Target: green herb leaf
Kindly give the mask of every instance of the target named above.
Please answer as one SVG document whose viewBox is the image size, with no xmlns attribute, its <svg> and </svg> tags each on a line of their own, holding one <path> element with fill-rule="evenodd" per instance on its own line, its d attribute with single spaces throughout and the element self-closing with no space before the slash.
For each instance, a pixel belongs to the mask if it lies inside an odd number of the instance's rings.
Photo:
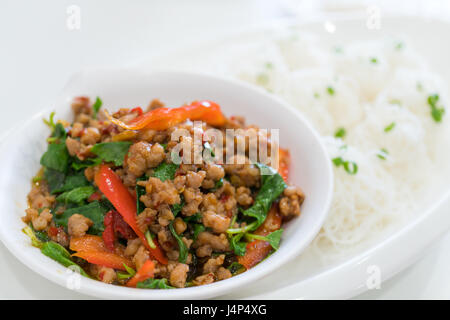
<svg viewBox="0 0 450 320">
<path fill-rule="evenodd" d="M 179 248 L 179 262 L 184 263 L 186 263 L 187 258 L 188 254 L 188 249 L 184 242 L 183 242 L 181 237 L 176 232 L 173 226 L 174 220 L 172 220 L 172 221 L 169 225 L 169 229 L 176 240 L 178 244 Z"/>
<path fill-rule="evenodd" d="M 333 158 L 332 161 L 335 165 L 336 167 L 343 166 L 346 172 L 352 175 L 356 174 L 358 171 L 358 167 L 356 163 L 342 159 L 342 157 L 335 157 L 337 158 Z"/>
<path fill-rule="evenodd" d="M 41 248 L 41 252 L 45 255 L 56 261 L 66 267 L 76 268 L 82 275 L 89 278 L 89 277 L 86 273 L 79 265 L 72 261 L 70 254 L 65 248 L 58 244 L 52 241 L 50 241 L 43 244 Z"/>
<path fill-rule="evenodd" d="M 334 136 L 337 138 L 339 138 L 343 139 L 345 137 L 346 133 L 346 129 L 342 127 L 343 128 L 340 128 L 336 131 Z"/>
<path fill-rule="evenodd" d="M 384 149 L 382 149 L 377 153 L 377 157 L 383 160 L 387 160 L 386 159 L 389 153 L 386 149 L 382 148 Z"/>
<path fill-rule="evenodd" d="M 378 59 L 376 57 L 372 57 L 371 59 L 370 57 L 370 62 L 374 64 L 377 64 L 378 63 Z"/>
<path fill-rule="evenodd" d="M 329 86 L 327 88 L 327 93 L 332 96 L 335 94 L 335 91 L 333 87 Z"/>
<path fill-rule="evenodd" d="M 122 280 L 124 279 L 128 279 L 132 277 L 136 274 L 136 271 L 132 268 L 128 266 L 124 263 L 123 265 L 126 270 L 126 274 L 125 272 L 117 272 L 117 275 L 118 279 Z"/>
<path fill-rule="evenodd" d="M 200 233 L 205 231 L 206 229 L 206 227 L 202 224 L 194 224 L 193 227 L 194 228 L 193 239 L 195 241 L 197 240 L 198 236 Z"/>
<path fill-rule="evenodd" d="M 146 188 L 142 186 L 138 185 L 136 185 L 136 189 L 137 207 L 137 215 L 141 214 L 145 209 L 145 205 L 140 201 L 140 197 L 146 194 Z M 149 179 L 148 178 L 147 176 L 144 176 L 137 179 L 137 182 L 141 181 L 145 181 Z"/>
<path fill-rule="evenodd" d="M 129 149 L 133 142 L 107 142 L 105 143 L 100 143 L 93 146 L 91 152 L 96 155 L 104 161 L 107 162 L 113 162 L 117 166 L 122 166 L 124 162 L 125 157 L 127 154 Z"/>
<path fill-rule="evenodd" d="M 199 212 L 194 215 L 188 217 L 184 217 L 183 219 L 186 223 L 190 223 L 192 222 L 197 223 L 201 223 L 202 221 L 202 216 Z M 172 211 L 173 213 L 173 210 Z"/>
<path fill-rule="evenodd" d="M 164 162 L 154 169 L 153 176 L 159 179 L 164 182 L 164 181 L 169 180 L 173 180 L 175 177 L 176 170 L 177 170 L 179 166 L 173 163 L 166 163 Z"/>
<path fill-rule="evenodd" d="M 281 194 L 287 186 L 282 177 L 278 173 L 274 173 L 271 175 L 262 175 L 262 186 L 258 194 L 255 199 L 254 204 L 248 210 L 243 211 L 243 215 L 256 218 L 257 222 L 254 228 L 255 229 L 265 221 L 268 212 L 272 204 Z M 256 165 L 260 168 L 260 172 L 264 173 L 264 171 L 274 171 L 273 169 L 265 165 L 260 164 Z"/>
<path fill-rule="evenodd" d="M 231 272 L 233 276 L 240 274 L 246 271 L 246 268 L 244 266 L 237 262 L 233 262 L 227 269 Z"/>
<path fill-rule="evenodd" d="M 55 112 L 52 112 L 50 115 L 49 120 L 45 119 L 43 119 L 44 123 L 47 125 L 53 130 L 55 129 L 55 124 L 54 120 Z"/>
<path fill-rule="evenodd" d="M 429 95 L 427 101 L 431 108 L 431 115 L 435 122 L 441 122 L 442 120 L 443 115 L 445 114 L 445 110 L 443 107 L 439 107 L 438 104 L 440 98 L 438 94 Z"/>
<path fill-rule="evenodd" d="M 165 278 L 161 279 L 148 279 L 143 282 L 139 282 L 137 285 L 137 288 L 144 289 L 174 289 L 176 288 L 169 285 L 168 284 L 168 280 Z"/>
<path fill-rule="evenodd" d="M 67 171 L 69 159 L 69 154 L 66 147 L 65 143 L 53 143 L 48 145 L 48 149 L 47 150 L 42 157 L 40 161 L 41 165 L 47 168 L 55 170 L 64 173 Z"/>
<path fill-rule="evenodd" d="M 267 241 L 268 241 L 274 250 L 278 250 L 279 248 L 280 243 L 282 234 L 283 234 L 283 229 L 280 229 L 273 232 L 266 236 Z"/>
<path fill-rule="evenodd" d="M 85 187 L 81 187 L 73 189 L 62 194 L 56 198 L 57 201 L 65 204 L 70 203 L 79 204 L 79 205 L 83 204 L 84 200 L 88 199 L 95 191 L 95 189 L 91 186 L 83 186 Z"/>
<path fill-rule="evenodd" d="M 386 133 L 391 131 L 396 125 L 396 124 L 397 123 L 393 122 L 391 123 L 387 126 L 384 128 L 384 132 L 386 132 Z"/>
<path fill-rule="evenodd" d="M 99 111 L 102 106 L 102 100 L 98 97 L 96 97 L 96 100 L 94 104 L 93 105 L 94 117 L 93 115 L 94 119 L 97 119 L 97 116 Z"/>
<path fill-rule="evenodd" d="M 41 241 L 36 235 L 34 231 L 31 226 L 27 226 L 22 229 L 22 232 L 26 234 L 31 240 L 31 241 L 32 246 L 39 248 L 41 248 L 43 244 Z"/>
<path fill-rule="evenodd" d="M 83 169 L 100 165 L 102 163 L 102 159 L 98 157 L 96 158 L 91 158 L 84 160 L 86 161 L 81 161 L 76 157 L 72 163 L 72 168 L 77 171 Z"/>
<path fill-rule="evenodd" d="M 246 252 L 246 247 L 247 243 L 242 241 L 241 240 L 244 235 L 244 233 L 241 233 L 234 236 L 230 237 L 230 247 L 234 252 L 236 255 L 240 256 L 244 256 Z"/>
<path fill-rule="evenodd" d="M 59 225 L 67 228 L 68 224 L 68 219 L 74 214 L 80 214 L 88 218 L 94 222 L 93 226 L 89 229 L 89 233 L 97 235 L 101 235 L 104 230 L 104 226 L 103 222 L 104 220 L 104 216 L 110 209 L 102 205 L 97 201 L 93 202 L 84 206 L 73 208 L 68 209 L 63 213 L 59 215 L 55 215 L 54 219 L 58 226 Z"/>
<path fill-rule="evenodd" d="M 64 186 L 65 180 L 66 178 L 65 173 L 55 170 L 47 168 L 45 168 L 44 171 L 44 179 L 46 180 L 51 194 L 54 194 L 60 192 Z"/>
</svg>

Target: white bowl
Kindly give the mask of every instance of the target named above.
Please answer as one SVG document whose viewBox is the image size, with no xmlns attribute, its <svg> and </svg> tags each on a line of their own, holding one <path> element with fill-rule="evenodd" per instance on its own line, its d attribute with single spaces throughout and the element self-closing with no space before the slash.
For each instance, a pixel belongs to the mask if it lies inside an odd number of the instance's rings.
<svg viewBox="0 0 450 320">
<path fill-rule="evenodd" d="M 143 72 L 119 69 L 87 70 L 73 76 L 54 104 L 52 110 L 57 110 L 56 119 L 71 119 L 70 103 L 73 97 L 81 95 L 100 96 L 106 108 L 113 110 L 124 107 L 146 106 L 151 99 L 158 98 L 170 106 L 178 106 L 194 100 L 207 99 L 218 102 L 226 115 L 242 115 L 251 123 L 264 128 L 280 128 L 280 146 L 290 149 L 293 160 L 290 171 L 290 182 L 299 186 L 305 191 L 306 199 L 302 208 L 302 215 L 286 225 L 280 249 L 269 258 L 250 270 L 233 278 L 208 285 L 184 289 L 162 290 L 133 289 L 105 284 L 101 282 L 81 277 L 77 291 L 102 298 L 127 299 L 197 299 L 218 296 L 250 283 L 272 272 L 301 253 L 318 233 L 327 215 L 332 197 L 333 181 L 331 163 L 318 135 L 307 121 L 295 110 L 278 99 L 262 90 L 234 80 L 227 80 L 205 75 L 180 72 Z M 21 231 L 24 225 L 21 219 L 27 206 L 26 196 L 31 187 L 30 181 L 39 169 L 39 160 L 46 147 L 46 138 L 50 132 L 41 119 L 48 117 L 50 109 L 34 116 L 21 127 L 11 132 L 0 145 L 4 155 L 0 161 L 0 210 L 0 238 L 6 247 L 21 261 L 32 270 L 52 281 L 66 287 L 73 285 L 74 275 L 64 267 L 43 255 L 40 251 L 30 245 L 30 240 Z"/>
</svg>

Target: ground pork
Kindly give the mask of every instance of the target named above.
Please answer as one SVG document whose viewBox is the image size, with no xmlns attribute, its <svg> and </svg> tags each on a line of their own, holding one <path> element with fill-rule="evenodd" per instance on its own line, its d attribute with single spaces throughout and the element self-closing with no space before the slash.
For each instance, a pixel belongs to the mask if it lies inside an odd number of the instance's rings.
<svg viewBox="0 0 450 320">
<path fill-rule="evenodd" d="M 144 203 L 146 207 L 155 208 L 164 203 L 170 205 L 179 204 L 181 201 L 180 197 L 172 181 L 168 180 L 164 182 L 157 178 L 151 177 L 148 181 L 144 182 L 139 182 L 138 185 L 145 186 L 147 194 L 142 196 L 141 196 L 140 200 Z"/>
<path fill-rule="evenodd" d="M 117 279 L 117 275 L 114 269 L 102 266 L 91 264 L 89 270 L 92 275 L 97 278 L 101 281 L 109 284 L 114 283 Z"/>
<path fill-rule="evenodd" d="M 128 170 L 137 177 L 142 176 L 149 168 L 153 168 L 159 165 L 165 158 L 164 148 L 159 144 L 157 143 L 153 145 L 149 143 L 141 141 L 132 145 L 129 150 L 128 157 L 126 162 L 126 166 Z"/>
<path fill-rule="evenodd" d="M 223 265 L 225 259 L 225 255 L 222 254 L 215 258 L 210 258 L 203 266 L 203 272 L 204 274 L 209 273 L 215 273 L 218 269 L 220 267 Z"/>
<path fill-rule="evenodd" d="M 199 211 L 199 206 L 202 202 L 203 200 L 202 192 L 200 190 L 191 188 L 186 188 L 183 193 L 183 194 L 185 200 L 185 204 L 182 209 L 182 214 L 186 216 L 191 216 L 195 214 Z"/>
<path fill-rule="evenodd" d="M 42 183 L 38 185 L 33 185 L 32 189 L 28 195 L 28 201 L 30 205 L 31 208 L 37 209 L 48 208 L 52 207 L 52 206 L 55 201 L 55 196 L 53 196 L 49 194 L 47 185 L 44 183 Z"/>
<path fill-rule="evenodd" d="M 206 172 L 205 171 L 201 171 L 197 172 L 189 171 L 186 176 L 186 183 L 187 187 L 197 189 L 195 188 L 199 188 L 201 186 L 203 181 L 206 176 Z"/>
<path fill-rule="evenodd" d="M 134 239 L 131 239 L 127 241 L 127 246 L 124 252 L 124 255 L 128 257 L 134 256 L 138 250 L 142 243 L 140 239 L 138 238 Z"/>
<path fill-rule="evenodd" d="M 147 249 L 146 249 L 144 245 L 140 245 L 132 260 L 136 267 L 136 270 L 139 270 L 143 265 L 149 258 L 149 253 Z"/>
<path fill-rule="evenodd" d="M 158 221 L 161 226 L 165 227 L 169 225 L 172 220 L 174 220 L 174 216 L 172 211 L 168 205 L 166 204 L 162 204 L 158 209 L 159 214 L 158 217 Z"/>
<path fill-rule="evenodd" d="M 207 227 L 212 228 L 213 232 L 218 233 L 222 233 L 226 231 L 229 227 L 230 226 L 231 218 L 217 213 L 211 210 L 206 210 L 202 215 L 202 220 L 203 224 Z"/>
<path fill-rule="evenodd" d="M 252 204 L 253 203 L 253 199 L 251 196 L 251 191 L 249 188 L 245 187 L 239 187 L 236 191 L 236 198 L 238 203 L 242 206 L 248 206 Z"/>
<path fill-rule="evenodd" d="M 301 211 L 300 208 L 303 202 L 305 197 L 303 192 L 299 187 L 289 186 L 284 190 L 283 195 L 279 203 L 279 208 L 282 215 L 286 217 L 296 216 L 300 215 Z"/>
<path fill-rule="evenodd" d="M 215 273 L 217 280 L 224 280 L 232 277 L 232 273 L 227 269 L 223 267 L 220 267 Z"/>
<path fill-rule="evenodd" d="M 84 130 L 82 135 L 80 139 L 80 142 L 85 145 L 93 145 L 100 141 L 101 137 L 101 135 L 98 129 L 96 128 L 90 127 L 85 130 Z"/>
<path fill-rule="evenodd" d="M 157 211 L 153 209 L 149 208 L 145 208 L 136 218 L 138 227 L 144 234 L 147 230 L 149 225 L 154 221 L 157 214 Z"/>
<path fill-rule="evenodd" d="M 209 245 L 212 249 L 216 251 L 225 252 L 230 250 L 228 240 L 225 234 L 215 235 L 209 232 L 205 231 L 200 233 L 195 243 L 196 247 L 200 247 L 204 245 Z"/>
<path fill-rule="evenodd" d="M 215 279 L 215 277 L 213 273 L 209 273 L 197 277 L 193 280 L 193 284 L 196 286 L 204 285 L 213 283 Z"/>
<path fill-rule="evenodd" d="M 44 230 L 48 227 L 52 220 L 53 216 L 50 211 L 49 209 L 43 209 L 40 214 L 38 210 L 32 208 L 28 208 L 26 211 L 26 215 L 23 219 L 24 222 L 27 223 L 31 222 L 35 230 L 40 231 Z"/>
<path fill-rule="evenodd" d="M 171 271 L 169 279 L 170 284 L 175 287 L 180 288 L 186 287 L 185 286 L 187 276 L 187 274 L 189 271 L 189 266 L 185 264 L 179 263 L 178 263 L 175 268 Z"/>
<path fill-rule="evenodd" d="M 81 150 L 81 142 L 78 141 L 78 140 L 67 137 L 66 142 L 66 146 L 70 155 L 73 156 L 77 155 Z"/>
<path fill-rule="evenodd" d="M 80 214 L 74 214 L 69 218 L 68 223 L 68 232 L 70 236 L 77 237 L 81 237 L 85 235 L 89 228 L 93 225 L 93 221 L 86 217 Z"/>
</svg>

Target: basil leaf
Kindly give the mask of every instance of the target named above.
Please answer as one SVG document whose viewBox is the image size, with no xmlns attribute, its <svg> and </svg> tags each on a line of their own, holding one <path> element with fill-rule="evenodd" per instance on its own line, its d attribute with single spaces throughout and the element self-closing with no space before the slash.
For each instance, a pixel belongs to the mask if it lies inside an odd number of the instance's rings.
<svg viewBox="0 0 450 320">
<path fill-rule="evenodd" d="M 84 161 L 81 161 L 76 157 L 74 161 L 72 163 L 72 168 L 76 170 L 76 171 L 87 168 L 96 166 L 101 164 L 102 163 L 102 159 L 100 158 L 94 158 L 88 159 Z"/>
<path fill-rule="evenodd" d="M 278 250 L 280 244 L 281 238 L 283 231 L 283 229 L 279 229 L 271 233 L 265 237 L 270 244 L 274 250 Z"/>
<path fill-rule="evenodd" d="M 66 176 L 64 183 L 64 184 L 61 189 L 56 192 L 64 192 L 72 190 L 78 188 L 82 187 L 89 186 L 89 182 L 86 178 L 83 172 L 78 172 L 80 173 L 77 173 Z"/>
<path fill-rule="evenodd" d="M 57 197 L 56 199 L 58 202 L 67 203 L 65 204 L 70 203 L 81 204 L 92 195 L 95 191 L 95 189 L 91 186 L 86 186 L 84 187 L 80 187 L 64 193 Z"/>
<path fill-rule="evenodd" d="M 146 194 L 146 188 L 142 186 L 136 185 L 136 189 L 137 207 L 137 215 L 138 215 L 143 212 L 146 207 L 145 206 L 140 200 L 140 198 L 141 196 Z M 145 176 L 142 177 L 137 179 L 137 181 L 146 181 L 148 178 Z"/>
<path fill-rule="evenodd" d="M 198 237 L 198 235 L 202 232 L 206 230 L 205 226 L 202 224 L 194 224 L 193 227 L 194 227 L 193 240 L 196 241 Z"/>
<path fill-rule="evenodd" d="M 178 169 L 178 165 L 177 165 L 173 163 L 166 163 L 164 162 L 154 169 L 153 176 L 159 179 L 163 182 L 167 180 L 173 180 L 175 177 L 176 170 Z"/>
<path fill-rule="evenodd" d="M 41 165 L 47 168 L 55 170 L 61 172 L 65 173 L 67 171 L 69 159 L 69 154 L 66 147 L 65 143 L 50 143 L 47 150 L 42 157 L 40 161 Z"/>
<path fill-rule="evenodd" d="M 185 196 L 181 195 L 180 196 L 181 199 L 180 204 L 174 204 L 171 209 L 172 212 L 175 218 L 179 213 L 180 213 L 182 209 L 185 204 L 184 197 Z"/>
<path fill-rule="evenodd" d="M 233 276 L 237 275 L 246 271 L 246 268 L 244 266 L 237 262 L 233 262 L 227 269 L 231 272 Z"/>
<path fill-rule="evenodd" d="M 165 278 L 161 279 L 148 279 L 143 282 L 139 282 L 137 285 L 137 288 L 144 289 L 174 289 L 176 288 L 169 285 L 168 284 L 168 280 Z"/>
<path fill-rule="evenodd" d="M 61 192 L 62 189 L 64 185 L 65 178 L 65 174 L 61 172 L 52 169 L 46 168 L 44 170 L 44 179 L 46 180 L 51 194 L 55 194 L 56 193 Z"/>
<path fill-rule="evenodd" d="M 57 123 L 52 133 L 51 138 L 59 139 L 61 140 L 65 140 L 67 136 L 67 134 L 66 130 L 62 124 L 61 123 Z"/>
<path fill-rule="evenodd" d="M 84 276 L 89 277 L 83 269 L 79 265 L 72 261 L 70 254 L 65 248 L 58 244 L 52 241 L 48 241 L 42 245 L 41 252 L 45 255 L 61 264 L 66 267 L 73 267 L 77 268 L 80 273 Z"/>
<path fill-rule="evenodd" d="M 97 201 L 96 201 L 84 206 L 67 209 L 64 213 L 54 216 L 54 220 L 56 224 L 67 228 L 69 218 L 74 214 L 80 214 L 88 218 L 94 222 L 93 226 L 89 229 L 89 233 L 97 235 L 101 235 L 104 230 L 104 215 L 110 210 L 101 204 Z"/>
<path fill-rule="evenodd" d="M 272 204 L 282 193 L 287 186 L 282 177 L 278 173 L 274 173 L 271 175 L 262 175 L 262 186 L 258 194 L 255 199 L 253 206 L 242 212 L 246 216 L 253 217 L 257 220 L 257 224 L 251 229 L 254 230 L 258 228 L 265 220 L 268 212 Z M 273 170 L 273 169 L 269 167 L 264 165 L 258 164 L 262 173 Z"/>
<path fill-rule="evenodd" d="M 244 236 L 244 233 L 240 233 L 230 238 L 230 246 L 236 255 L 240 256 L 244 256 L 246 252 L 246 249 L 247 243 L 239 240 Z"/>
<path fill-rule="evenodd" d="M 178 244 L 179 248 L 179 262 L 184 263 L 186 263 L 187 258 L 188 254 L 188 249 L 184 242 L 183 242 L 181 237 L 176 232 L 173 226 L 174 220 L 172 220 L 172 221 L 169 225 L 169 229 L 176 240 Z"/>
<path fill-rule="evenodd" d="M 104 161 L 107 162 L 113 162 L 117 166 L 122 166 L 124 162 L 125 157 L 129 149 L 133 142 L 107 142 L 105 143 L 101 143 L 97 144 L 92 147 L 91 152 L 96 155 Z"/>
</svg>

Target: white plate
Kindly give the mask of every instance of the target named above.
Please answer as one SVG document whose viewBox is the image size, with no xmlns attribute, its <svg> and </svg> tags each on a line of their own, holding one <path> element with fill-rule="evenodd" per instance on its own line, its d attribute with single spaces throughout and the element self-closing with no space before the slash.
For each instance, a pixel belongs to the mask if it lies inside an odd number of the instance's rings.
<svg viewBox="0 0 450 320">
<path fill-rule="evenodd" d="M 222 295 L 254 282 L 260 278 L 276 271 L 278 267 L 294 258 L 304 250 L 318 233 L 327 215 L 331 202 L 333 186 L 332 166 L 319 136 L 307 121 L 296 110 L 262 90 L 242 82 L 225 80 L 211 76 L 181 72 L 146 72 L 122 69 L 90 69 L 73 76 L 54 104 L 58 119 L 72 119 L 70 103 L 74 97 L 82 95 L 101 96 L 105 106 L 112 112 L 122 107 L 146 106 L 152 98 L 159 98 L 170 106 L 179 106 L 195 100 L 213 100 L 220 104 L 225 114 L 234 115 L 242 115 L 262 128 L 273 129 L 280 128 L 280 145 L 290 150 L 292 158 L 296 159 L 296 164 L 291 167 L 290 181 L 300 181 L 307 198 L 302 207 L 302 215 L 286 224 L 280 248 L 273 255 L 250 270 L 233 278 L 203 286 L 172 290 L 145 290 L 109 285 L 73 274 L 67 269 L 42 254 L 30 244 L 30 239 L 20 231 L 24 226 L 21 218 L 27 205 L 26 196 L 31 187 L 31 180 L 40 168 L 39 161 L 46 148 L 46 138 L 49 132 L 42 120 L 49 115 L 50 111 L 38 114 L 8 135 L 1 145 L 1 149 L 6 156 L 0 159 L 0 220 L 0 238 L 4 244 L 17 258 L 34 271 L 50 280 L 67 287 L 76 284 L 82 293 L 104 298 L 125 299 L 199 299 Z"/>
<path fill-rule="evenodd" d="M 435 205 L 424 212 L 420 213 L 406 225 L 386 239 L 382 239 L 375 245 L 337 264 L 329 265 L 318 269 L 320 261 L 308 261 L 307 267 L 302 263 L 303 269 L 299 267 L 301 258 L 295 260 L 282 268 L 276 273 L 241 291 L 237 294 L 227 295 L 222 298 L 292 299 L 315 298 L 350 298 L 368 289 L 373 278 L 379 276 L 384 281 L 414 262 L 424 250 L 450 228 L 450 202 L 448 190 L 442 190 L 442 194 L 436 195 Z M 305 30 L 318 34 L 331 45 L 344 45 L 351 41 L 362 41 L 390 36 L 406 36 L 410 44 L 423 56 L 428 60 L 431 70 L 438 72 L 450 84 L 450 45 L 444 41 L 445 35 L 450 33 L 450 26 L 446 23 L 427 19 L 406 17 L 382 17 L 380 30 L 368 30 L 367 25 L 367 16 L 353 18 L 342 18 L 332 20 L 336 28 L 333 34 L 326 32 L 323 21 L 313 22 L 300 25 Z M 219 47 L 223 48 L 237 41 L 264 39 L 266 33 L 275 30 L 278 26 L 264 26 L 187 48 L 177 48 L 166 54 L 153 57 L 139 63 L 138 67 L 142 69 L 164 67 L 169 67 L 188 70 L 193 66 L 199 66 L 210 50 Z M 282 22 L 281 25 L 299 25 L 291 22 Z"/>
</svg>

